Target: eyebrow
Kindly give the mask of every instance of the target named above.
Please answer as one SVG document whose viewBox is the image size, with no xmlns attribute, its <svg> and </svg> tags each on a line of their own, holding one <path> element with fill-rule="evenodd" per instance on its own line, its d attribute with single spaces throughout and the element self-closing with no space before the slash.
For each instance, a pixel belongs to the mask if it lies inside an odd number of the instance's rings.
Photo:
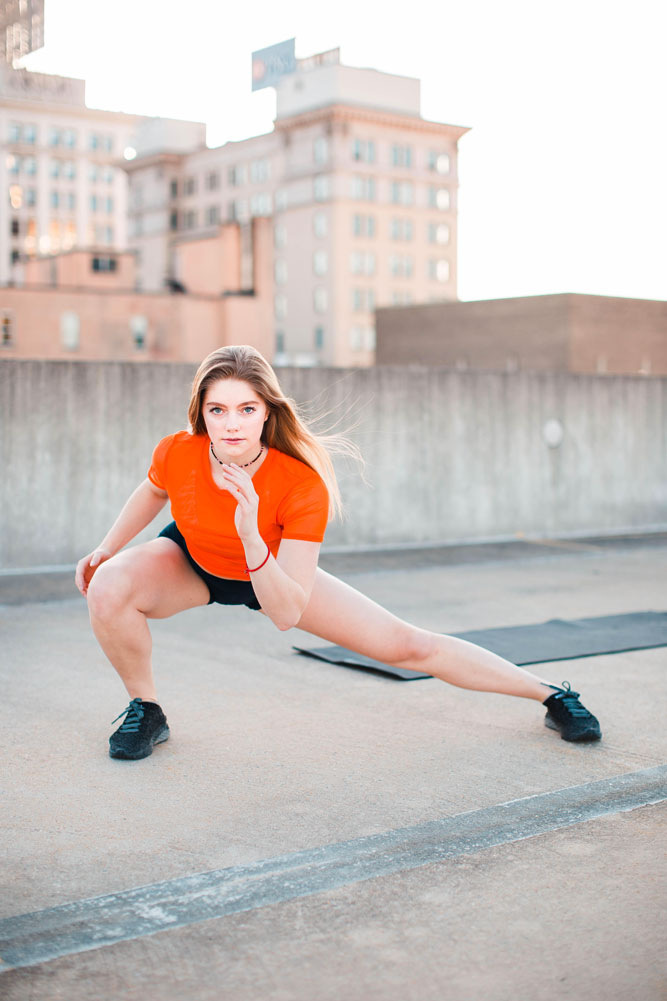
<svg viewBox="0 0 667 1001">
<path fill-rule="evenodd" d="M 250 400 L 237 404 L 237 406 L 242 407 L 250 405 L 257 405 L 258 400 Z M 215 401 L 210 400 L 204 405 L 211 406 L 223 407 L 226 405 Z"/>
</svg>

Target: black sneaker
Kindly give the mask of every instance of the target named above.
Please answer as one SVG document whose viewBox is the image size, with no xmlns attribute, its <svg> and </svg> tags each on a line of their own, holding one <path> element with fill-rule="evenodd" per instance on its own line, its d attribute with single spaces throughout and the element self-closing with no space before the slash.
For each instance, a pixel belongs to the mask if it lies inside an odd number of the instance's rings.
<svg viewBox="0 0 667 1001">
<path fill-rule="evenodd" d="M 593 741 L 601 739 L 601 732 L 598 720 L 579 702 L 579 693 L 572 691 L 569 682 L 564 681 L 562 688 L 551 687 L 556 688 L 555 693 L 542 702 L 548 708 L 544 721 L 546 726 L 552 729 L 560 731 L 562 739 L 573 742 Z"/>
<path fill-rule="evenodd" d="M 169 737 L 169 729 L 166 718 L 160 706 L 155 703 L 134 698 L 128 706 L 113 722 L 126 714 L 125 720 L 109 739 L 110 748 L 109 753 L 112 758 L 136 760 L 151 755 L 154 744 L 166 741 Z"/>
</svg>

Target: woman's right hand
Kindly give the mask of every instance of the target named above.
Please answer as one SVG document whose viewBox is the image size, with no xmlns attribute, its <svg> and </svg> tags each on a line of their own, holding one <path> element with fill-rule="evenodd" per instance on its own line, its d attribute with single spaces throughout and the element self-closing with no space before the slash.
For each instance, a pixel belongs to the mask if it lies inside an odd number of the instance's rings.
<svg viewBox="0 0 667 1001">
<path fill-rule="evenodd" d="M 75 579 L 76 585 L 80 592 L 85 596 L 87 592 L 90 581 L 97 568 L 104 562 L 112 557 L 112 553 L 102 548 L 97 548 L 80 560 L 76 567 Z"/>
</svg>

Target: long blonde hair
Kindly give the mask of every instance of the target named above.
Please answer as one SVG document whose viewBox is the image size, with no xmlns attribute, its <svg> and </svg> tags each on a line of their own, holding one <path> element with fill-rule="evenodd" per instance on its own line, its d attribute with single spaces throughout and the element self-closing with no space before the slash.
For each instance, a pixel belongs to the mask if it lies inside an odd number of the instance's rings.
<svg viewBox="0 0 667 1001">
<path fill-rule="evenodd" d="M 193 434 L 207 434 L 203 413 L 203 401 L 207 389 L 220 379 L 234 378 L 249 383 L 266 404 L 269 414 L 261 437 L 265 444 L 303 462 L 318 473 L 329 491 L 329 516 L 342 514 L 342 503 L 331 454 L 343 454 L 361 460 L 357 446 L 341 434 L 321 434 L 311 431 L 300 414 L 296 402 L 284 395 L 273 369 L 259 351 L 248 345 L 231 345 L 215 350 L 203 360 L 195 376 L 188 411 L 188 417 Z"/>
</svg>

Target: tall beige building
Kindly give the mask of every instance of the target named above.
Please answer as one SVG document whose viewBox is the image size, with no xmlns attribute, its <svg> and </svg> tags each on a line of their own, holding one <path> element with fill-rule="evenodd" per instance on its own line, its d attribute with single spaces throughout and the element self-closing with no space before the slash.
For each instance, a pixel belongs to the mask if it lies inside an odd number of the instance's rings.
<svg viewBox="0 0 667 1001">
<path fill-rule="evenodd" d="M 249 221 L 254 217 L 271 217 L 273 224 L 274 323 L 275 364 L 367 365 L 374 361 L 374 310 L 379 306 L 456 300 L 457 143 L 467 128 L 424 120 L 420 114 L 420 83 L 415 79 L 340 65 L 337 51 L 297 62 L 297 70 L 277 82 L 277 112 L 273 132 L 215 148 L 177 149 L 178 134 L 125 165 L 129 178 L 129 246 L 137 250 L 139 287 L 146 292 L 185 284 L 177 269 L 176 245 L 189 236 L 199 238 L 215 230 L 221 222 L 239 221 L 247 246 L 246 261 L 252 260 Z M 249 289 L 252 282 L 250 265 L 243 280 Z"/>
<path fill-rule="evenodd" d="M 0 199 L 0 285 L 22 283 L 24 259 L 78 247 L 123 248 L 127 246 L 127 178 L 121 166 L 124 150 L 134 142 L 143 117 L 91 109 L 85 104 L 85 83 L 81 80 L 29 72 L 0 63 L 0 191 L 7 193 Z"/>
</svg>

